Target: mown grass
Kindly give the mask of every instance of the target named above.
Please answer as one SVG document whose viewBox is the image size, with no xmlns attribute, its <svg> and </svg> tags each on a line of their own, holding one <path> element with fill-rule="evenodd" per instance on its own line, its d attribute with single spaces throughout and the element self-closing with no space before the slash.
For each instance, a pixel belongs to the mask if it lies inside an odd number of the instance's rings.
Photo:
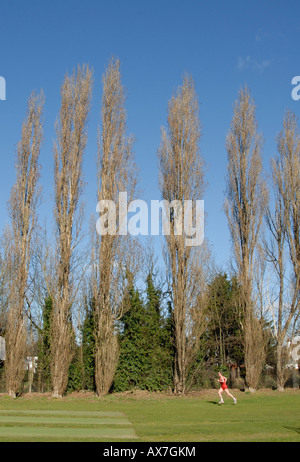
<svg viewBox="0 0 300 462">
<path fill-rule="evenodd" d="M 218 397 L 215 391 L 210 390 L 184 397 L 175 397 L 157 394 L 140 394 L 110 395 L 104 398 L 68 396 L 60 400 L 47 397 L 21 397 L 14 400 L 1 396 L 0 401 L 0 442 L 5 441 L 98 441 L 183 442 L 249 441 L 256 442 L 300 442 L 300 391 L 287 390 L 283 393 L 272 391 L 259 391 L 254 394 L 235 392 L 239 402 L 234 406 L 228 397 L 223 405 L 218 407 Z"/>
</svg>

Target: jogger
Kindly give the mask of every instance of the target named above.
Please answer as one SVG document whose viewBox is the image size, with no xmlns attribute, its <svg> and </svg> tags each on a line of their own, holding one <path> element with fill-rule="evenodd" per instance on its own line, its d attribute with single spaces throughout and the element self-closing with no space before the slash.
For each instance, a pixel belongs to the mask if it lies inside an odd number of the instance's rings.
<svg viewBox="0 0 300 462">
<path fill-rule="evenodd" d="M 222 395 L 223 391 L 225 391 L 227 395 L 233 399 L 235 405 L 237 403 L 237 399 L 230 393 L 228 387 L 226 383 L 227 382 L 227 378 L 223 376 L 219 371 L 218 373 L 219 377 L 219 381 L 221 385 L 220 389 L 218 391 L 218 395 L 219 393 L 220 400 L 219 404 L 223 404 L 224 403 Z"/>
</svg>

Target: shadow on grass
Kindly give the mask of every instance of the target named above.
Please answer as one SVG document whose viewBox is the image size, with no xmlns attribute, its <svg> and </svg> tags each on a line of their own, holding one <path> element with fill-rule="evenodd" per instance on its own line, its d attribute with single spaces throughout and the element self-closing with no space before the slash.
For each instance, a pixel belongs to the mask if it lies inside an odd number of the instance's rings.
<svg viewBox="0 0 300 462">
<path fill-rule="evenodd" d="M 293 427 L 285 426 L 283 427 L 289 430 L 295 431 L 296 433 L 300 434 L 300 427 Z"/>
</svg>

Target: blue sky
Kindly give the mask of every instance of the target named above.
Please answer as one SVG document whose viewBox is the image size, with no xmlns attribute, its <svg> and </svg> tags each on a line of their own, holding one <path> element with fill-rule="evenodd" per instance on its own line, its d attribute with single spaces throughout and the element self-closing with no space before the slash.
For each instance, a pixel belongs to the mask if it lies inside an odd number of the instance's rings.
<svg viewBox="0 0 300 462">
<path fill-rule="evenodd" d="M 43 195 L 44 201 L 40 209 L 40 220 L 51 227 L 52 217 L 53 163 L 52 152 L 55 122 L 60 102 L 60 86 L 65 74 L 78 64 L 87 63 L 93 67 L 95 80 L 89 126 L 89 140 L 85 156 L 84 169 L 87 184 L 84 199 L 86 203 L 86 223 L 96 208 L 96 173 L 97 127 L 100 123 L 101 77 L 112 54 L 120 58 L 124 84 L 127 88 L 128 131 L 136 136 L 135 155 L 140 171 L 142 193 L 140 200 L 160 199 L 156 153 L 160 142 L 160 127 L 166 124 L 167 104 L 175 88 L 181 83 L 183 72 L 193 75 L 200 103 L 200 115 L 202 126 L 201 152 L 207 164 L 206 178 L 208 187 L 204 197 L 207 216 L 205 234 L 211 244 L 216 262 L 225 269 L 230 257 L 230 241 L 226 218 L 223 209 L 226 167 L 225 139 L 233 113 L 232 107 L 241 86 L 247 84 L 256 102 L 258 123 L 265 139 L 263 161 L 267 172 L 270 158 L 276 151 L 275 137 L 281 128 L 284 111 L 290 109 L 300 116 L 300 102 L 291 98 L 291 79 L 300 73 L 299 49 L 300 25 L 300 2 L 292 0 L 215 1 L 199 0 L 59 0 L 0 0 L 0 76 L 5 77 L 7 89 L 6 101 L 0 101 L 0 222 L 2 231 L 7 220 L 7 203 L 11 188 L 15 180 L 15 148 L 20 136 L 21 124 L 25 114 L 27 100 L 32 90 L 43 90 L 46 96 L 45 111 L 45 139 L 41 154 Z"/>
</svg>

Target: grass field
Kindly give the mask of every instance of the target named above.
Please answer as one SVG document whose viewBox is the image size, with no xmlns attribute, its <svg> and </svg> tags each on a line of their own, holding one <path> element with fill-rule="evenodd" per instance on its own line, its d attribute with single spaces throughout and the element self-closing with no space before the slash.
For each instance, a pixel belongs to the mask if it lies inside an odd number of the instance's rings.
<svg viewBox="0 0 300 462">
<path fill-rule="evenodd" d="M 0 441 L 99 441 L 112 442 L 116 441 L 137 442 L 211 442 L 215 441 L 300 442 L 300 391 L 287 390 L 283 393 L 272 391 L 259 391 L 254 394 L 234 392 L 239 400 L 235 407 L 229 398 L 224 398 L 225 404 L 219 407 L 217 391 L 207 390 L 184 397 L 175 397 L 162 394 L 154 394 L 139 392 L 115 395 L 99 398 L 92 395 L 71 395 L 59 400 L 48 396 L 34 395 L 21 397 L 14 400 L 2 395 L 0 399 Z"/>
</svg>

